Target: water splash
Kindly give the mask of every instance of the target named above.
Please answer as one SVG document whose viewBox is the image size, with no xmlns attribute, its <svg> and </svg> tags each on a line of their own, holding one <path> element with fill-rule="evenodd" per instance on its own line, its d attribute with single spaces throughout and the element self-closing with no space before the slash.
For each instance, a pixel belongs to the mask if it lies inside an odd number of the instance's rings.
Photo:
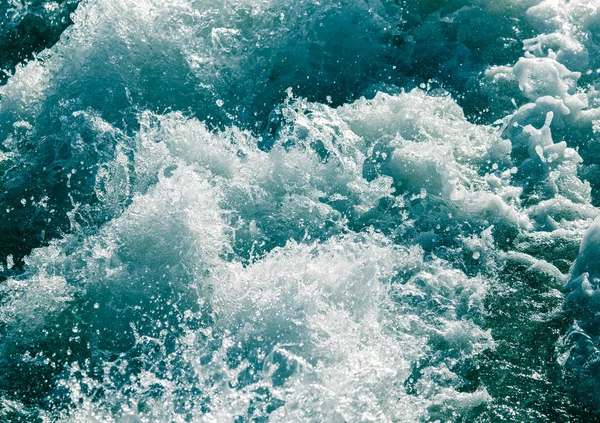
<svg viewBox="0 0 600 423">
<path fill-rule="evenodd" d="M 0 283 L 0 416 L 7 421 L 107 422 L 272 421 L 592 421 L 596 418 L 594 267 L 598 185 L 596 145 L 600 112 L 597 93 L 600 8 L 592 1 L 418 2 L 213 1 L 82 1 L 58 43 L 17 68 L 0 89 L 2 241 L 0 245 L 3 279 Z"/>
</svg>

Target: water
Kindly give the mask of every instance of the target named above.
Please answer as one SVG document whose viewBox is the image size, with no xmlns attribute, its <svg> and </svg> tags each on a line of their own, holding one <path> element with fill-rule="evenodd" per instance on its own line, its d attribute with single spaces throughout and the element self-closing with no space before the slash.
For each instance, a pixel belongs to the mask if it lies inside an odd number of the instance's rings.
<svg viewBox="0 0 600 423">
<path fill-rule="evenodd" d="M 592 422 L 600 420 L 599 312 L 600 198 L 600 4 L 593 0 L 319 1 L 247 0 L 140 0 L 8 1 L 0 4 L 0 65 L 5 71 L 0 88 L 0 201 L 2 237 L 0 243 L 0 420 L 8 422 L 114 423 L 165 422 Z"/>
</svg>

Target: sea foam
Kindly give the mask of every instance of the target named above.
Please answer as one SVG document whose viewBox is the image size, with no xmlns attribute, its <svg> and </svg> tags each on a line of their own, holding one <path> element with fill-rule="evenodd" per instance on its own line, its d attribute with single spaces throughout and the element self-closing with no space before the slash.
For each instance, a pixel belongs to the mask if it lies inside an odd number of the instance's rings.
<svg viewBox="0 0 600 423">
<path fill-rule="evenodd" d="M 7 421 L 105 422 L 274 421 L 592 421 L 598 409 L 596 302 L 599 164 L 600 98 L 597 93 L 600 9 L 594 1 L 488 1 L 426 2 L 206 1 L 100 0 L 81 2 L 57 44 L 15 67 L 0 90 L 2 244 L 0 248 L 3 277 L 0 287 L 0 416 Z"/>
</svg>

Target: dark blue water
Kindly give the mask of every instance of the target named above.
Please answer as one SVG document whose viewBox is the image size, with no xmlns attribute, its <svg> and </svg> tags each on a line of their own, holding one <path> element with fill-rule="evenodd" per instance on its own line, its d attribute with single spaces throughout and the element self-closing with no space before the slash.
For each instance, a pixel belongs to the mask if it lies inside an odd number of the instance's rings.
<svg viewBox="0 0 600 423">
<path fill-rule="evenodd" d="M 0 421 L 13 422 L 501 422 L 595 422 L 600 417 L 600 325 L 600 224 L 594 221 L 600 212 L 600 4 L 593 0 L 320 1 L 246 0 L 127 0 L 51 1 L 4 0 L 0 9 L 0 195 Z"/>
</svg>

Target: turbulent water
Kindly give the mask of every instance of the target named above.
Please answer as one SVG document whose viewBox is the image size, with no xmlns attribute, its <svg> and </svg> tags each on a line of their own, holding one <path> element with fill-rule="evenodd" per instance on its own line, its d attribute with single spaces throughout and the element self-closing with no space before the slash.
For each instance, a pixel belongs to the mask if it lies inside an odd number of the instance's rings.
<svg viewBox="0 0 600 423">
<path fill-rule="evenodd" d="M 589 0 L 0 0 L 0 271 L 0 421 L 76 423 L 301 422 L 600 422 L 600 218 L 600 118 L 600 1 Z"/>
</svg>

